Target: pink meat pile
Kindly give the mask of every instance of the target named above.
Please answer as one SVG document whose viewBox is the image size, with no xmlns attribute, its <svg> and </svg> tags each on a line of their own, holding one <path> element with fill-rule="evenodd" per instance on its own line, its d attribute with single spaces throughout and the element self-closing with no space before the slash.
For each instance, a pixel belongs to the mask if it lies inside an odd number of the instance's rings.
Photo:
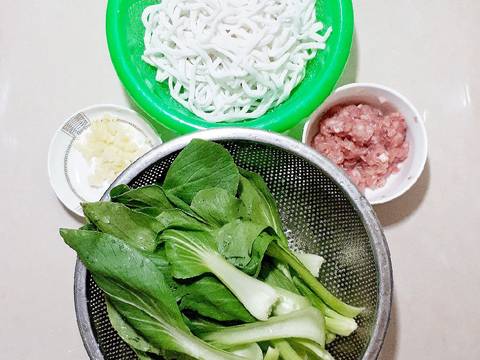
<svg viewBox="0 0 480 360">
<path fill-rule="evenodd" d="M 375 189 L 383 186 L 388 176 L 398 171 L 398 165 L 408 157 L 409 144 L 406 140 L 406 124 L 402 114 L 396 113 L 385 115 L 378 108 L 362 104 L 359 105 L 338 106 L 329 111 L 321 122 L 319 132 L 314 138 L 312 146 L 318 151 L 343 168 L 361 191 L 367 188 Z"/>
</svg>

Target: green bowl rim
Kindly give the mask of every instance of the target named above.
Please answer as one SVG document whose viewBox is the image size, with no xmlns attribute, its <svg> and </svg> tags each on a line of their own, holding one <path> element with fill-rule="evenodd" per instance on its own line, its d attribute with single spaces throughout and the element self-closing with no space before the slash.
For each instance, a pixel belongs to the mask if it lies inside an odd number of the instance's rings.
<svg viewBox="0 0 480 360">
<path fill-rule="evenodd" d="M 124 0 L 108 0 L 106 16 L 106 37 L 111 60 L 119 78 L 128 94 L 139 108 L 155 121 L 169 129 L 181 134 L 189 133 L 193 131 L 217 127 L 250 127 L 281 132 L 288 130 L 309 116 L 329 95 L 342 74 L 348 59 L 353 39 L 354 19 L 352 0 L 338 0 L 341 20 L 340 28 L 335 30 L 339 32 L 339 40 L 336 44 L 332 57 L 337 60 L 329 63 L 325 70 L 321 81 L 314 83 L 309 92 L 305 93 L 302 101 L 290 104 L 279 113 L 264 120 L 263 116 L 259 118 L 235 123 L 211 123 L 201 120 L 193 120 L 187 121 L 181 118 L 181 114 L 174 110 L 170 111 L 161 107 L 154 101 L 153 94 L 142 82 L 137 82 L 135 72 L 131 70 L 127 57 L 123 56 L 120 26 L 118 21 L 114 21 L 120 12 L 121 5 Z"/>
</svg>

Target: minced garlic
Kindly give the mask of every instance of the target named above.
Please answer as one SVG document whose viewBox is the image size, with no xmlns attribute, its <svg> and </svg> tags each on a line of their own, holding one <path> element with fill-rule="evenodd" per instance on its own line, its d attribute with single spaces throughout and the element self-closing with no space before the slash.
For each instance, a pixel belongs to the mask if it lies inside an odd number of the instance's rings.
<svg viewBox="0 0 480 360">
<path fill-rule="evenodd" d="M 123 124 L 119 119 L 109 114 L 105 114 L 97 119 L 93 120 L 89 128 L 80 138 L 75 144 L 75 148 L 80 152 L 88 163 L 92 171 L 89 175 L 88 180 L 89 184 L 94 187 L 103 187 L 106 182 L 110 183 L 125 169 L 135 160 L 142 155 L 148 150 L 145 139 L 138 144 L 133 133 L 135 130 L 127 124 Z"/>
</svg>

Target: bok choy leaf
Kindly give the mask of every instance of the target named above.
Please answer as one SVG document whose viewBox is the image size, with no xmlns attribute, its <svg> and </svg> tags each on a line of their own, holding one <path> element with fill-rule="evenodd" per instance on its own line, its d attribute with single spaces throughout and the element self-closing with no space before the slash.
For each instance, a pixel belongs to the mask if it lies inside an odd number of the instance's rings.
<svg viewBox="0 0 480 360">
<path fill-rule="evenodd" d="M 160 350 L 156 348 L 150 344 L 127 323 L 109 301 L 107 299 L 106 304 L 107 312 L 108 316 L 113 328 L 117 331 L 118 335 L 131 347 L 135 350 L 144 353 L 149 353 L 160 354 Z"/>
<path fill-rule="evenodd" d="M 244 358 L 212 347 L 191 334 L 183 319 L 174 297 L 164 279 L 162 274 L 153 263 L 140 252 L 123 241 L 107 234 L 89 231 L 62 229 L 60 232 L 66 243 L 76 251 L 79 257 L 92 274 L 97 285 L 103 290 L 114 307 L 129 324 L 151 344 L 156 347 L 189 355 L 197 359 L 208 360 L 239 360 Z M 129 268 L 135 271 L 124 271 Z"/>
<path fill-rule="evenodd" d="M 293 281 L 302 294 L 307 297 L 312 305 L 317 308 L 324 314 L 325 318 L 326 328 L 329 332 L 343 336 L 349 336 L 352 332 L 356 330 L 358 326 L 355 319 L 341 315 L 327 306 L 315 293 L 298 278 L 294 277 Z"/>
<path fill-rule="evenodd" d="M 219 227 L 238 219 L 241 202 L 240 200 L 226 190 L 218 187 L 211 188 L 207 188 L 198 192 L 193 198 L 191 205 L 191 209 L 208 223 L 213 224 Z"/>
<path fill-rule="evenodd" d="M 283 231 L 281 220 L 276 204 L 263 179 L 257 174 L 243 170 L 241 172 L 239 190 L 239 197 L 243 204 L 243 217 L 259 224 L 271 227 L 279 238 L 281 243 L 288 247 L 288 241 Z"/>
<path fill-rule="evenodd" d="M 287 249 L 272 241 L 267 251 L 267 254 L 276 259 L 289 265 L 308 286 L 329 306 L 334 310 L 347 317 L 354 317 L 364 310 L 363 308 L 355 307 L 345 303 L 336 297 L 322 285 L 300 261 Z"/>
<path fill-rule="evenodd" d="M 289 343 L 288 341 L 281 339 L 279 340 L 275 340 L 271 342 L 272 344 L 279 352 L 281 359 L 296 360 L 304 360 L 295 350 Z"/>
<path fill-rule="evenodd" d="M 154 251 L 159 243 L 158 238 L 159 233 L 164 229 L 163 225 L 155 219 L 147 215 L 135 211 L 120 203 L 103 202 L 82 203 L 83 210 L 86 217 L 101 231 L 107 234 L 110 234 L 127 242 L 140 249 L 147 251 Z"/>
<path fill-rule="evenodd" d="M 178 155 L 170 167 L 168 171 L 163 184 L 163 188 L 168 195 L 172 195 L 190 205 L 193 198 L 198 192 L 207 188 L 219 187 L 225 190 L 230 194 L 235 195 L 237 190 L 239 178 L 239 172 L 229 152 L 219 144 L 199 139 L 193 139 Z"/>
<path fill-rule="evenodd" d="M 257 342 L 289 338 L 296 338 L 309 339 L 323 347 L 325 343 L 324 319 L 320 311 L 312 307 L 307 308 L 284 315 L 274 316 L 265 321 L 221 328 L 215 331 L 200 334 L 201 338 L 217 346 L 221 346 L 226 347 Z"/>
<path fill-rule="evenodd" d="M 230 321 L 239 320 L 245 322 L 253 322 L 255 320 L 236 297 L 216 278 L 212 276 L 206 276 L 189 284 L 180 285 L 178 292 L 180 293 L 180 310 L 186 309 L 194 311 L 201 315 L 220 321 Z"/>
<path fill-rule="evenodd" d="M 278 301 L 278 296 L 275 290 L 268 285 L 244 273 L 235 267 L 219 254 L 217 250 L 215 240 L 209 232 L 193 231 L 166 230 L 162 233 L 161 238 L 165 243 L 167 255 L 172 265 L 172 275 L 176 278 L 185 279 L 197 276 L 208 272 L 212 273 L 234 294 L 250 313 L 251 315 L 260 320 L 264 320 L 268 319 L 274 304 Z"/>
<path fill-rule="evenodd" d="M 173 208 L 173 206 L 169 201 L 161 187 L 157 185 L 144 186 L 140 188 L 132 189 L 126 185 L 121 184 L 117 186 L 110 191 L 110 197 L 113 202 L 121 203 L 131 208 L 155 208 L 158 212 Z"/>
</svg>

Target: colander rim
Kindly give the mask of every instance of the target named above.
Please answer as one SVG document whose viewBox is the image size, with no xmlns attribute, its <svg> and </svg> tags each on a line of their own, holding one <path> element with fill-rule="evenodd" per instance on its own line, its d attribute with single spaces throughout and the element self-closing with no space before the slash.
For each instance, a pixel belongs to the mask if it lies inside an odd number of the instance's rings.
<svg viewBox="0 0 480 360">
<path fill-rule="evenodd" d="M 101 201 L 109 200 L 109 190 L 119 184 L 129 183 L 141 172 L 159 160 L 185 147 L 192 139 L 197 138 L 214 141 L 250 141 L 281 148 L 306 160 L 318 168 L 341 188 L 352 204 L 360 217 L 369 237 L 377 267 L 377 274 L 379 287 L 378 292 L 377 315 L 373 332 L 366 350 L 363 356 L 362 360 L 374 360 L 378 358 L 384 341 L 390 317 L 393 293 L 393 273 L 389 249 L 380 223 L 371 205 L 350 180 L 345 173 L 326 158 L 311 148 L 289 137 L 275 133 L 261 130 L 245 128 L 216 128 L 201 131 L 180 137 L 155 147 L 133 163 L 119 175 L 102 197 Z M 93 360 L 103 360 L 104 358 L 98 343 L 95 338 L 87 307 L 87 270 L 77 257 L 74 276 L 74 294 L 75 310 L 80 334 L 88 355 Z"/>
</svg>

